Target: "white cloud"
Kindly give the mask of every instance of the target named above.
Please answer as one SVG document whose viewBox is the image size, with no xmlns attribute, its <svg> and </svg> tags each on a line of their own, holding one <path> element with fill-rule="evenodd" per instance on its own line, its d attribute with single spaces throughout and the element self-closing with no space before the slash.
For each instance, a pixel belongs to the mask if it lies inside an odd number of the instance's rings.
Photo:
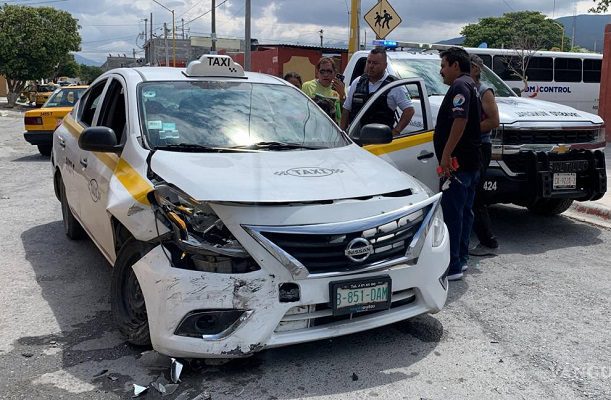
<svg viewBox="0 0 611 400">
<path fill-rule="evenodd" d="M 574 4 L 578 14 L 586 13 L 593 4 L 591 0 L 574 1 L 570 0 L 461 0 L 389 0 L 404 21 L 392 35 L 403 40 L 430 42 L 456 37 L 465 24 L 475 22 L 482 17 L 499 16 L 506 12 L 525 10 L 537 10 L 551 17 L 572 15 Z M 155 33 L 161 34 L 164 21 L 171 27 L 171 13 L 151 0 L 104 0 L 92 1 L 70 0 L 55 5 L 70 12 L 79 20 L 83 42 L 81 55 L 102 62 L 108 53 L 132 55 L 132 48 L 141 54 L 142 37 L 137 36 L 145 30 L 144 18 L 149 19 L 152 12 Z M 252 37 L 263 43 L 276 42 L 311 44 L 316 46 L 320 41 L 318 32 L 323 29 L 324 44 L 331 45 L 347 41 L 349 30 L 347 8 L 351 0 L 276 0 L 270 1 L 252 0 Z M 177 31 L 180 38 L 183 18 L 188 32 L 192 35 L 208 35 L 210 31 L 210 14 L 198 17 L 210 10 L 211 1 L 191 0 L 158 0 L 175 11 Z M 244 37 L 244 0 L 216 0 L 217 35 L 229 37 Z M 375 4 L 377 0 L 362 0 L 362 16 Z M 373 33 L 363 21 L 361 27 L 361 40 L 366 29 L 368 42 L 375 37 Z"/>
</svg>

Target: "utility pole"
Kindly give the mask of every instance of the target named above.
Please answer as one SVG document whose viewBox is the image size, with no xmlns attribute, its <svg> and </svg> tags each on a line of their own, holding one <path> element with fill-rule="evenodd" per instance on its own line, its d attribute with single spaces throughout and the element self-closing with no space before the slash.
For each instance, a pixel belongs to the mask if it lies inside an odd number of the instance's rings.
<svg viewBox="0 0 611 400">
<path fill-rule="evenodd" d="M 156 50 L 155 44 L 153 40 L 153 15 L 151 11 L 150 16 L 150 32 L 149 53 L 149 60 L 148 60 L 151 65 L 153 65 L 157 63 Z"/>
<path fill-rule="evenodd" d="M 360 25 L 361 0 L 351 0 L 350 28 L 348 54 L 349 57 L 355 52 L 359 50 L 360 42 Z"/>
<path fill-rule="evenodd" d="M 245 0 L 245 56 L 244 67 L 246 71 L 251 71 L 251 0 Z"/>
<path fill-rule="evenodd" d="M 169 55 L 167 39 L 168 32 L 167 25 L 164 21 L 164 36 L 165 56 L 165 65 L 166 67 L 169 66 Z"/>
<path fill-rule="evenodd" d="M 182 28 L 182 38 L 184 41 L 185 37 L 184 21 L 184 18 L 181 18 Z"/>
<path fill-rule="evenodd" d="M 149 56 L 147 53 L 147 48 L 151 49 L 150 48 L 147 37 L 148 35 L 148 28 L 147 24 L 148 20 L 147 18 L 144 19 L 145 25 L 144 34 L 145 44 L 144 42 L 145 58 L 144 63 L 147 64 L 148 62 Z"/>
<path fill-rule="evenodd" d="M 211 53 L 216 55 L 216 4 L 215 0 L 211 0 L 212 4 L 211 11 Z"/>
<path fill-rule="evenodd" d="M 320 42 L 321 52 L 323 48 L 323 30 L 322 28 L 319 32 L 320 36 Z"/>
</svg>

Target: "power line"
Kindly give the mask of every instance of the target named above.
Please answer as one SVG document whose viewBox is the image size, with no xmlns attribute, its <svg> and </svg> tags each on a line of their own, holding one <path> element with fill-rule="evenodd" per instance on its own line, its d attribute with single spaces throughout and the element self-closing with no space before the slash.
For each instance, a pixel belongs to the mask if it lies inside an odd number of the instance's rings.
<svg viewBox="0 0 611 400">
<path fill-rule="evenodd" d="M 26 6 L 43 4 L 51 3 L 55 3 L 69 1 L 67 0 L 51 0 L 38 2 L 30 3 L 20 2 L 16 2 L 13 0 L 14 1 L 9 1 L 5 3 L 8 4 L 13 3 L 13 5 L 28 5 Z M 28 1 L 30 0 L 25 0 Z"/>
<path fill-rule="evenodd" d="M 213 10 L 209 10 L 204 13 L 196 17 L 185 23 L 187 25 L 196 20 L 210 13 Z M 215 8 L 217 8 L 219 7 L 228 1 L 229 0 L 225 0 L 223 1 L 217 5 L 216 6 Z"/>
</svg>

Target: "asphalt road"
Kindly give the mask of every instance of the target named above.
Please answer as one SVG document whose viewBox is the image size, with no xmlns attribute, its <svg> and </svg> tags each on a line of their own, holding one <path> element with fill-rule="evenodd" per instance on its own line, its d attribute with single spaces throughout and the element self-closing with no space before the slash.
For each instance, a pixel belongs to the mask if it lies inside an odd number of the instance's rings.
<svg viewBox="0 0 611 400">
<path fill-rule="evenodd" d="M 611 231 L 564 217 L 541 218 L 515 207 L 499 206 L 491 210 L 502 249 L 497 257 L 472 260 L 465 280 L 451 284 L 449 300 L 442 312 L 371 331 L 330 340 L 265 351 L 251 358 L 221 366 L 186 364 L 176 391 L 164 399 L 192 399 L 205 391 L 214 399 L 288 399 L 305 398 L 328 399 L 454 399 L 611 398 L 611 310 Z M 0 255 L 0 399 L 106 399 L 131 398 L 133 382 L 146 386 L 161 375 L 169 379 L 169 361 L 126 344 L 112 325 L 109 301 L 110 267 L 90 241 L 71 242 L 62 232 L 60 206 L 53 193 L 49 159 L 38 155 L 36 148 L 22 141 L 22 119 L 13 114 L 0 117 Z M 161 398 L 161 394 L 151 388 L 142 398 Z"/>
</svg>

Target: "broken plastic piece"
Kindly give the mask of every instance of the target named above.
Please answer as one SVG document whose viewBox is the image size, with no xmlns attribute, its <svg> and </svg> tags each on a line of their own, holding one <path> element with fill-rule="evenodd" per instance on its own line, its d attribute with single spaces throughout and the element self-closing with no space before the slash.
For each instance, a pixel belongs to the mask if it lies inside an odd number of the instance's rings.
<svg viewBox="0 0 611 400">
<path fill-rule="evenodd" d="M 148 387 L 141 386 L 136 384 L 133 384 L 134 388 L 134 395 L 131 397 L 138 397 L 147 390 L 148 390 Z"/>
<path fill-rule="evenodd" d="M 172 358 L 171 369 L 171 382 L 176 383 L 180 382 L 180 376 L 183 368 L 183 364 L 178 361 L 174 358 Z"/>
<path fill-rule="evenodd" d="M 168 384 L 166 385 L 165 386 L 165 393 L 161 396 L 166 396 L 171 395 L 176 391 L 179 385 L 177 384 Z"/>
<path fill-rule="evenodd" d="M 164 384 L 157 382 L 152 382 L 150 385 L 156 390 L 163 395 L 164 394 L 166 393 L 166 388 L 164 385 Z"/>
</svg>

